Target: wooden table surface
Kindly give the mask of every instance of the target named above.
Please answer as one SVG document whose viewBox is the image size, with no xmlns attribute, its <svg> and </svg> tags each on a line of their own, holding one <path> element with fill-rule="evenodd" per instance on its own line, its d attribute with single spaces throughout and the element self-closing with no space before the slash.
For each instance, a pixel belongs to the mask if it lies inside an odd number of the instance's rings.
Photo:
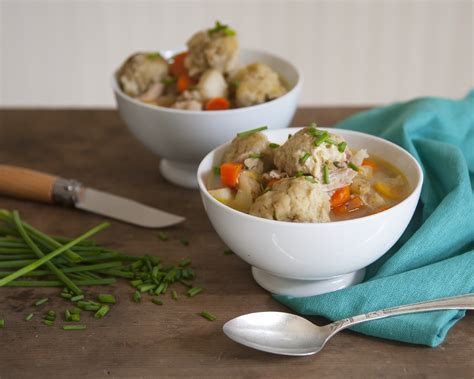
<svg viewBox="0 0 474 379">
<path fill-rule="evenodd" d="M 25 315 L 37 310 L 30 304 L 42 296 L 50 296 L 50 308 L 63 311 L 68 304 L 57 296 L 58 289 L 38 289 L 0 288 L 0 318 L 6 319 L 6 327 L 0 330 L 0 378 L 119 377 L 236 377 L 259 378 L 292 377 L 380 377 L 391 376 L 472 378 L 474 374 L 474 316 L 471 312 L 453 328 L 441 347 L 431 348 L 383 340 L 345 331 L 336 336 L 319 355 L 300 358 L 278 356 L 255 351 L 232 342 L 221 332 L 224 321 L 244 313 L 269 310 L 288 311 L 253 281 L 249 265 L 235 256 L 222 254 L 226 247 L 213 230 L 202 207 L 198 192 L 175 187 L 166 182 L 158 173 L 158 159 L 131 136 L 114 110 L 1 110 L 0 115 L 0 163 L 19 165 L 77 179 L 93 187 L 113 192 L 187 217 L 187 222 L 169 230 L 170 240 L 162 243 L 157 237 L 157 232 L 114 222 L 110 228 L 99 235 L 97 240 L 108 246 L 132 253 L 150 253 L 172 263 L 186 257 L 192 259 L 198 278 L 196 283 L 205 288 L 205 292 L 191 299 L 181 296 L 179 301 L 168 300 L 164 306 L 157 306 L 148 301 L 138 305 L 130 300 L 131 289 L 126 282 L 121 282 L 108 290 L 118 296 L 118 303 L 104 320 L 86 319 L 87 331 L 65 332 L 58 326 L 48 327 L 41 324 L 39 315 L 29 322 L 22 321 Z M 74 210 L 0 198 L 0 208 L 17 209 L 29 223 L 51 234 L 77 235 L 103 220 L 101 217 Z M 292 124 L 299 125 L 315 120 L 321 125 L 330 125 L 363 108 L 317 108 L 300 110 Z M 204 309 L 218 316 L 218 320 L 211 323 L 196 314 Z M 182 236 L 191 242 L 187 248 L 178 242 Z"/>
</svg>

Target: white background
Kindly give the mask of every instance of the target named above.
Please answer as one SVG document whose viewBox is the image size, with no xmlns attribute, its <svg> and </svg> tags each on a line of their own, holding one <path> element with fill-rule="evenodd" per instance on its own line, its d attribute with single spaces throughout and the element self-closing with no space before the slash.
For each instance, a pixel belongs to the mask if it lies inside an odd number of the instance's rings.
<svg viewBox="0 0 474 379">
<path fill-rule="evenodd" d="M 286 57 L 300 67 L 306 77 L 300 103 L 305 105 L 379 104 L 426 95 L 461 97 L 474 85 L 473 1 L 467 0 L 393 0 L 297 1 L 232 0 L 158 1 L 28 1 L 0 0 L 0 106 L 41 106 L 108 107 L 114 105 L 109 81 L 113 71 L 129 53 L 139 50 L 152 50 L 181 46 L 194 31 L 211 26 L 218 19 L 236 28 L 242 46 L 261 48 Z"/>
</svg>

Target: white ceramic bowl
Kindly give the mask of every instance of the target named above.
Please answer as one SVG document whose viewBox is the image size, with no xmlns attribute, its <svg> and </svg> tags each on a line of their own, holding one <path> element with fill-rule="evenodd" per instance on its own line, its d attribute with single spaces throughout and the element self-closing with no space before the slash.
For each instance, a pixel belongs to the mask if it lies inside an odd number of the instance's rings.
<svg viewBox="0 0 474 379">
<path fill-rule="evenodd" d="M 265 63 L 277 71 L 289 86 L 289 91 L 284 96 L 266 103 L 249 107 L 220 111 L 191 111 L 166 108 L 149 105 L 128 96 L 119 87 L 115 72 L 112 79 L 112 85 L 120 115 L 134 135 L 148 148 L 161 157 L 160 170 L 163 176 L 174 184 L 190 188 L 197 188 L 196 176 L 197 166 L 204 156 L 215 147 L 233 138 L 238 131 L 247 130 L 266 125 L 271 129 L 285 128 L 289 126 L 297 107 L 298 98 L 302 84 L 302 77 L 297 68 L 286 60 L 271 54 L 255 50 L 243 49 L 240 54 L 240 66 L 256 62 Z M 161 52 L 166 59 L 171 57 L 182 49 Z"/>
<path fill-rule="evenodd" d="M 370 154 L 381 157 L 395 165 L 406 175 L 410 188 L 410 195 L 396 206 L 377 214 L 350 220 L 325 223 L 294 223 L 269 220 L 242 213 L 220 203 L 209 194 L 206 188 L 206 178 L 214 166 L 220 163 L 221 156 L 228 144 L 223 145 L 210 152 L 203 160 L 198 169 L 198 179 L 202 200 L 209 219 L 220 237 L 236 254 L 251 265 L 254 277 L 261 286 L 274 293 L 298 296 L 307 296 L 336 290 L 363 281 L 364 268 L 379 258 L 394 245 L 408 225 L 418 202 L 423 179 L 423 173 L 417 161 L 407 152 L 398 146 L 383 139 L 358 132 L 336 129 L 331 129 L 346 139 L 350 147 L 357 149 L 366 148 Z M 284 143 L 289 133 L 295 133 L 298 129 L 289 128 L 265 132 L 271 142 Z"/>
</svg>

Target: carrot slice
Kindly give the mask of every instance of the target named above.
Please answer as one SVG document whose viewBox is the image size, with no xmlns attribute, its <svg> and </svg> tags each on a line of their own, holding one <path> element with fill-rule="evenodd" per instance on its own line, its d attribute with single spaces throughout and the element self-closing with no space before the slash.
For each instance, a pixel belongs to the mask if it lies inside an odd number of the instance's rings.
<svg viewBox="0 0 474 379">
<path fill-rule="evenodd" d="M 225 110 L 230 108 L 230 104 L 228 100 L 226 98 L 222 97 L 218 97 L 210 99 L 207 102 L 204 109 L 209 110 Z"/>
<path fill-rule="evenodd" d="M 177 82 L 177 91 L 181 93 L 187 90 L 193 84 L 193 80 L 191 79 L 187 73 L 186 73 L 179 75 Z"/>
<path fill-rule="evenodd" d="M 221 183 L 226 186 L 231 188 L 235 188 L 238 183 L 238 179 L 243 168 L 243 163 L 223 163 L 220 167 L 220 173 Z"/>
<path fill-rule="evenodd" d="M 171 63 L 169 68 L 171 73 L 175 76 L 179 76 L 183 74 L 187 73 L 187 70 L 184 63 L 185 59 L 186 58 L 188 53 L 187 52 L 183 52 L 183 53 L 178 54 L 173 57 L 173 62 Z"/>
<path fill-rule="evenodd" d="M 335 191 L 331 198 L 331 208 L 335 208 L 345 203 L 349 200 L 350 196 L 350 188 L 349 186 L 345 186 L 340 188 Z"/>
<path fill-rule="evenodd" d="M 362 200 L 359 196 L 354 196 L 354 197 L 350 199 L 345 203 L 334 208 L 332 210 L 336 215 L 340 216 L 344 216 L 351 212 L 356 210 L 364 206 L 364 204 Z"/>
<path fill-rule="evenodd" d="M 370 159 L 364 159 L 362 163 L 362 166 L 366 166 L 370 167 L 375 171 L 378 167 L 375 161 L 374 161 Z"/>
</svg>

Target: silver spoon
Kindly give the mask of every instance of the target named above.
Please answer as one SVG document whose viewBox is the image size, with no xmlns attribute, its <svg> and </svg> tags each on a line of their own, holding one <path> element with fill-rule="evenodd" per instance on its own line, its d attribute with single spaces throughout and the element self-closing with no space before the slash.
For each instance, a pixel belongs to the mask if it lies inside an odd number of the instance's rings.
<svg viewBox="0 0 474 379">
<path fill-rule="evenodd" d="M 262 312 L 246 314 L 228 321 L 223 327 L 224 333 L 233 340 L 246 346 L 259 350 L 276 354 L 296 356 L 303 356 L 318 353 L 325 345 L 330 338 L 340 331 L 357 324 L 372 320 L 404 314 L 439 310 L 456 309 L 474 309 L 474 294 L 459 296 L 400 306 L 372 312 L 348 318 L 320 327 L 299 316 L 281 312 Z"/>
</svg>

